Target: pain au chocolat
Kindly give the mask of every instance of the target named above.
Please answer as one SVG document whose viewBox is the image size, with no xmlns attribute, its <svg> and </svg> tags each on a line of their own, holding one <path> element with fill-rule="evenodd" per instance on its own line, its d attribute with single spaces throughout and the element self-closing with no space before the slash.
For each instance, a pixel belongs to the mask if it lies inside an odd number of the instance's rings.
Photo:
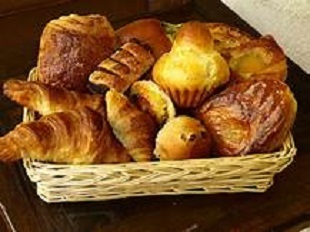
<svg viewBox="0 0 310 232">
<path fill-rule="evenodd" d="M 110 56 L 114 50 L 115 44 L 115 34 L 113 29 L 106 17 L 99 15 L 87 15 L 85 16 L 73 15 L 63 16 L 58 19 L 50 21 L 45 27 L 41 36 L 37 67 L 38 67 L 38 80 L 44 83 L 56 86 L 64 87 L 71 90 L 86 91 L 87 82 L 89 76 L 98 64 L 104 59 Z"/>
</svg>

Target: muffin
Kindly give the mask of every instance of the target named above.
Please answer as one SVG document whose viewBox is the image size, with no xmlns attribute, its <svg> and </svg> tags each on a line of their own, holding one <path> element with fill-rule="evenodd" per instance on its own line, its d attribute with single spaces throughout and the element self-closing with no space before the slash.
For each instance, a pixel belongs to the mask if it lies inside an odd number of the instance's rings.
<svg viewBox="0 0 310 232">
<path fill-rule="evenodd" d="M 158 133 L 156 140 L 156 146 L 154 154 L 162 160 L 177 160 L 199 158 L 204 158 L 209 156 L 211 146 L 211 142 L 209 134 L 203 125 L 196 119 L 191 117 L 185 116 L 178 116 L 168 121 Z"/>
<path fill-rule="evenodd" d="M 235 82 L 257 79 L 271 79 L 283 81 L 286 79 L 287 74 L 287 70 L 286 57 L 283 51 L 276 42 L 271 36 L 265 36 L 258 39 L 249 42 L 237 47 L 230 49 L 228 62 L 231 70 L 232 78 Z"/>
<path fill-rule="evenodd" d="M 229 68 L 224 58 L 218 52 L 214 50 L 214 46 L 212 37 L 208 29 L 203 23 L 197 22 L 188 22 L 183 25 L 178 32 L 171 51 L 161 56 L 154 66 L 152 72 L 154 81 L 162 87 L 170 96 L 175 104 L 181 108 L 191 108 L 196 107 L 202 103 L 215 89 L 224 84 L 229 80 Z"/>
<path fill-rule="evenodd" d="M 176 116 L 176 111 L 172 102 L 170 98 L 158 85 L 151 81 L 142 80 L 144 81 L 138 81 L 134 83 L 131 87 L 130 94 L 133 101 L 141 110 L 146 112 L 150 114 L 156 121 L 159 125 L 163 125 L 166 121 Z"/>
</svg>

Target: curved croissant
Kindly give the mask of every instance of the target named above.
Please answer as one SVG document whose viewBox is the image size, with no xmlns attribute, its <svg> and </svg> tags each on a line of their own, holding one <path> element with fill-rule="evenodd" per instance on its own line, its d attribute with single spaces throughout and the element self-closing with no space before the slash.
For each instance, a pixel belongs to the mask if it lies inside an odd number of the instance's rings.
<svg viewBox="0 0 310 232">
<path fill-rule="evenodd" d="M 139 110 L 132 104 L 129 101 L 124 95 L 114 90 L 111 90 L 106 93 L 107 118 L 112 128 L 115 135 L 128 151 L 130 156 L 136 161 L 148 161 L 152 158 L 155 140 L 156 132 L 156 128 L 155 123 L 150 116 L 146 113 Z"/>
<path fill-rule="evenodd" d="M 59 163 L 78 164 L 109 163 L 119 163 L 128 162 L 130 159 L 126 151 L 113 135 L 107 122 L 101 115 L 87 108 L 76 111 L 69 111 L 56 113 L 44 116 L 40 120 L 20 124 L 12 131 L 0 139 L 0 160 L 5 161 L 14 161 L 26 157 L 39 160 Z"/>
<path fill-rule="evenodd" d="M 5 95 L 9 97 L 10 99 L 27 108 L 38 112 L 43 115 L 69 110 L 73 110 L 78 109 L 83 107 L 87 107 L 95 111 L 102 113 L 104 112 L 104 100 L 101 95 L 97 95 L 85 94 L 73 91 L 70 91 L 64 88 L 59 88 L 38 82 L 34 82 L 17 80 L 10 80 L 5 83 L 3 87 Z"/>
</svg>

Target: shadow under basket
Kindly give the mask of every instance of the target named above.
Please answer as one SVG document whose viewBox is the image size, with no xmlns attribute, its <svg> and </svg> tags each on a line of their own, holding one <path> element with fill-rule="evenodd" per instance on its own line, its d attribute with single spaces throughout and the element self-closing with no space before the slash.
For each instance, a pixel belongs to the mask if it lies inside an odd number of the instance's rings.
<svg viewBox="0 0 310 232">
<path fill-rule="evenodd" d="M 64 202 L 97 201 L 137 196 L 158 195 L 200 194 L 221 193 L 248 192 L 265 192 L 273 183 L 273 179 L 275 174 L 280 172 L 292 162 L 295 155 L 296 151 L 292 135 L 290 133 L 279 150 L 273 153 L 263 154 L 255 154 L 239 157 L 231 157 L 200 159 L 194 159 L 178 161 L 161 161 L 134 163 L 87 165 L 72 165 L 54 164 L 27 159 L 24 159 L 24 166 L 31 181 L 37 184 L 37 193 L 45 202 Z M 24 109 L 24 120 L 25 122 L 34 120 L 35 116 L 34 112 Z M 29 80 L 34 80 L 36 76 L 34 68 L 29 75 Z"/>
</svg>

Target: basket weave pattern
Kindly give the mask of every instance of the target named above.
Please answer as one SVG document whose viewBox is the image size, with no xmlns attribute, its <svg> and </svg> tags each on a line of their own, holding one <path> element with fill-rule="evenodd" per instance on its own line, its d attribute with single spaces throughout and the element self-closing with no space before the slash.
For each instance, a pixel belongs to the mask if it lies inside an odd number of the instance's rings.
<svg viewBox="0 0 310 232">
<path fill-rule="evenodd" d="M 35 182 L 37 186 L 37 193 L 45 202 L 69 202 L 103 200 L 122 198 L 132 196 L 161 195 L 192 194 L 226 193 L 241 192 L 264 192 L 272 185 L 274 175 L 280 172 L 290 164 L 293 160 L 296 150 L 291 133 L 284 142 L 280 150 L 276 152 L 268 154 L 255 154 L 239 157 L 231 157 L 200 159 L 195 159 L 179 161 L 161 161 L 134 163 L 118 164 L 83 165 L 71 165 L 53 164 L 26 159 L 24 159 L 24 166 L 31 181 Z M 167 24 L 165 25 L 167 33 L 173 39 L 174 32 L 180 25 Z M 35 116 L 33 112 L 25 109 L 23 119 L 25 122 L 34 120 Z M 29 80 L 36 80 L 35 69 L 32 69 L 29 75 Z"/>
</svg>

